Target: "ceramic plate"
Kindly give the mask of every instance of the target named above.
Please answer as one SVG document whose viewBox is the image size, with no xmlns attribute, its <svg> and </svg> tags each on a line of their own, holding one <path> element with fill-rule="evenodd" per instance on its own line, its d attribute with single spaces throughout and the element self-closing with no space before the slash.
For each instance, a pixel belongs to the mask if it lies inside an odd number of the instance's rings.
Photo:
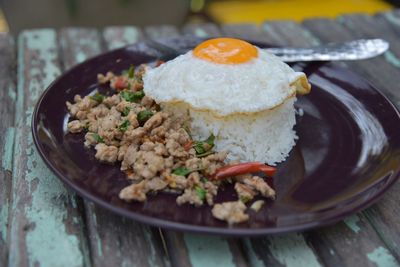
<svg viewBox="0 0 400 267">
<path fill-rule="evenodd" d="M 39 100 L 34 113 L 32 126 L 34 140 L 40 154 L 50 169 L 66 184 L 83 197 L 116 213 L 150 225 L 179 230 L 242 236 L 250 236 L 307 229 L 336 222 L 372 204 L 388 189 L 399 176 L 400 156 L 400 115 L 387 98 L 365 80 L 349 71 L 331 64 L 316 63 L 296 64 L 294 68 L 305 71 L 312 85 L 312 91 L 309 95 L 299 98 L 295 105 L 303 116 L 298 115 L 296 129 L 299 139 L 286 161 L 278 165 L 278 171 L 272 182 L 277 194 L 276 201 L 270 201 L 257 213 L 249 211 L 250 221 L 231 226 L 212 217 L 210 207 L 205 206 L 198 208 L 188 205 L 178 206 L 175 202 L 176 195 L 165 193 L 150 196 L 145 203 L 126 203 L 118 198 L 118 192 L 129 183 L 118 166 L 99 163 L 94 157 L 94 149 L 85 149 L 83 145 L 84 134 L 68 134 L 66 128 L 69 116 L 64 102 L 72 101 L 75 94 L 86 95 L 95 90 L 103 92 L 110 91 L 107 87 L 100 87 L 96 84 L 97 74 L 109 71 L 120 73 L 131 65 L 152 62 L 160 58 L 167 59 L 173 57 L 176 51 L 182 53 L 202 40 L 192 38 L 177 38 L 152 42 L 143 42 L 103 54 L 74 67 L 52 83 Z M 216 196 L 216 202 L 235 200 L 234 189 L 228 186 Z M 266 46 L 256 42 L 259 47 Z"/>
</svg>

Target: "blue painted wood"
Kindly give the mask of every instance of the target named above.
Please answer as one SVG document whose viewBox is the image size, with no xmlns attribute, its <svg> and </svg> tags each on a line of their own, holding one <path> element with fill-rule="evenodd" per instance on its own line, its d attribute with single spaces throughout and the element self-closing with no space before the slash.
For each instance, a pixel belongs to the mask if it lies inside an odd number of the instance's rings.
<svg viewBox="0 0 400 267">
<path fill-rule="evenodd" d="M 5 266 L 7 262 L 8 258 L 9 243 L 8 242 L 9 237 L 8 232 L 9 207 L 11 199 L 12 160 L 13 156 L 14 131 L 15 95 L 15 81 L 16 75 L 14 66 L 15 62 L 15 48 L 13 38 L 9 35 L 4 33 L 0 35 L 0 112 L 1 116 L 0 131 L 0 215 L 0 266 Z"/>
<path fill-rule="evenodd" d="M 48 170 L 36 151 L 34 146 L 30 128 L 32 112 L 38 98 L 45 88 L 61 73 L 60 68 L 56 34 L 54 30 L 43 30 L 25 31 L 20 34 L 18 41 L 18 82 L 16 98 L 15 143 L 13 162 L 12 189 L 12 203 L 10 208 L 9 251 L 8 266 L 81 266 L 88 262 L 87 253 L 87 248 L 82 240 L 83 223 L 77 209 L 76 198 L 68 192 L 57 178 Z"/>
</svg>

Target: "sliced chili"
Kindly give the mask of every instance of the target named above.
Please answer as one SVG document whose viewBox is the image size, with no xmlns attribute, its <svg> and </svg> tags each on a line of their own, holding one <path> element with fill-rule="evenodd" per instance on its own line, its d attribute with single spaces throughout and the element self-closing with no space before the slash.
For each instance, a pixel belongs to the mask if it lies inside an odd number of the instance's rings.
<svg viewBox="0 0 400 267">
<path fill-rule="evenodd" d="M 123 80 L 125 79 L 119 78 L 115 81 L 114 85 L 115 89 L 119 90 L 123 90 L 123 89 L 127 88 L 127 84 L 126 81 Z"/>
<path fill-rule="evenodd" d="M 275 174 L 276 172 L 276 168 L 264 164 L 260 162 L 248 162 L 246 163 L 240 163 L 232 165 L 229 165 L 222 167 L 215 172 L 213 176 L 216 179 L 222 179 L 235 176 L 240 175 L 258 172 L 262 172 L 266 174 L 267 176 L 271 176 Z"/>
</svg>

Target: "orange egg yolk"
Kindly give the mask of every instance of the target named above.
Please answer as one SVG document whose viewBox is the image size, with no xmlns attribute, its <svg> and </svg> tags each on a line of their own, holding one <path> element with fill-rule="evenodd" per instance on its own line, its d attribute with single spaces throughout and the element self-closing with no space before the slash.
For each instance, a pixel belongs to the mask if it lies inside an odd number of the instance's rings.
<svg viewBox="0 0 400 267">
<path fill-rule="evenodd" d="M 198 58 L 220 64 L 238 64 L 246 62 L 258 57 L 258 51 L 256 47 L 249 43 L 242 40 L 231 38 L 215 38 L 203 42 L 196 47 L 193 51 L 193 55 Z"/>
</svg>

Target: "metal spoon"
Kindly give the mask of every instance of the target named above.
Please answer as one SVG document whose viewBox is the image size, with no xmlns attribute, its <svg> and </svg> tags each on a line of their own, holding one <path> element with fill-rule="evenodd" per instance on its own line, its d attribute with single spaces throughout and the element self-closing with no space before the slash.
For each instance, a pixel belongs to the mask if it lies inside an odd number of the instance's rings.
<svg viewBox="0 0 400 267">
<path fill-rule="evenodd" d="M 309 61 L 325 61 L 348 60 L 358 60 L 371 58 L 382 54 L 389 49 L 389 43 L 382 39 L 362 39 L 353 41 L 341 43 L 334 43 L 318 46 L 307 48 L 268 48 L 266 50 L 281 58 L 284 62 Z"/>
<path fill-rule="evenodd" d="M 341 43 L 333 43 L 307 48 L 292 48 L 288 47 L 280 48 L 266 48 L 266 50 L 274 54 L 286 62 L 313 61 L 326 61 L 349 60 L 358 60 L 371 58 L 382 54 L 389 49 L 389 43 L 382 39 L 362 39 Z M 174 39 L 173 45 L 166 39 L 167 42 L 151 40 L 146 41 L 147 46 L 154 49 L 163 54 L 159 56 L 165 61 L 172 59 L 194 47 L 198 44 L 199 40 L 195 39 L 192 37 L 179 42 L 181 39 Z"/>
</svg>

